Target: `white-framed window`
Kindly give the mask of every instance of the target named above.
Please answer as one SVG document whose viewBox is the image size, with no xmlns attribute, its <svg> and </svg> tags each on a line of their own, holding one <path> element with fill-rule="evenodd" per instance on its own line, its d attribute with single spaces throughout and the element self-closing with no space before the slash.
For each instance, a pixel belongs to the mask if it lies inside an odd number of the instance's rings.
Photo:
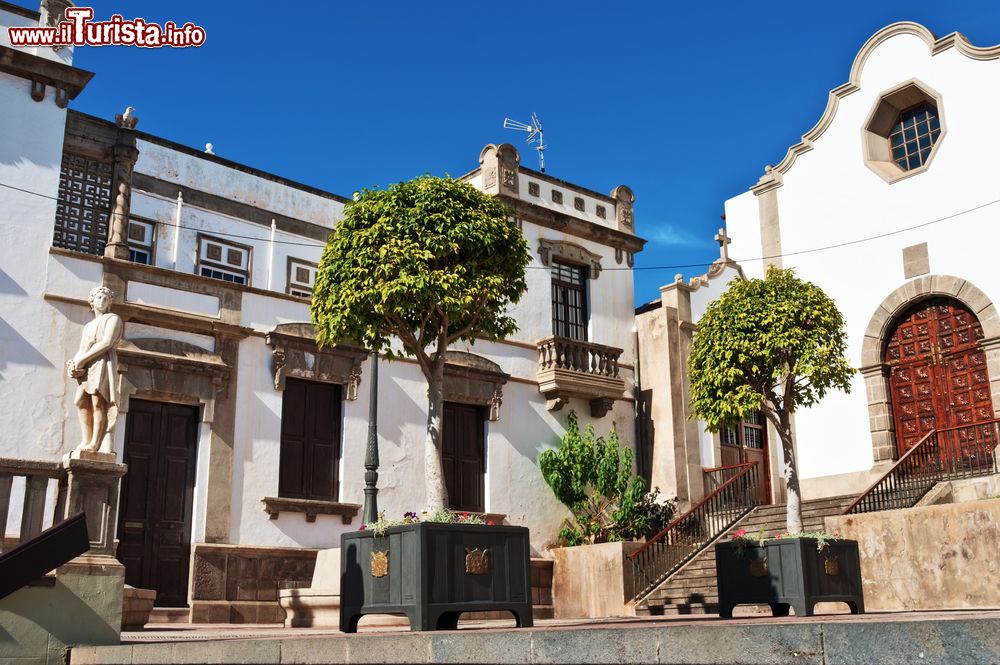
<svg viewBox="0 0 1000 665">
<path fill-rule="evenodd" d="M 317 268 L 316 264 L 289 256 L 288 260 L 287 283 L 286 292 L 290 295 L 307 298 L 311 298 L 317 272 Z"/>
<path fill-rule="evenodd" d="M 247 246 L 234 243 L 210 236 L 198 234 L 198 253 L 197 274 L 208 277 L 238 284 L 249 285 L 250 281 L 250 265 L 252 248 Z"/>
<path fill-rule="evenodd" d="M 147 265 L 154 265 L 155 223 L 142 219 L 131 218 L 128 225 L 127 240 L 130 261 Z"/>
</svg>

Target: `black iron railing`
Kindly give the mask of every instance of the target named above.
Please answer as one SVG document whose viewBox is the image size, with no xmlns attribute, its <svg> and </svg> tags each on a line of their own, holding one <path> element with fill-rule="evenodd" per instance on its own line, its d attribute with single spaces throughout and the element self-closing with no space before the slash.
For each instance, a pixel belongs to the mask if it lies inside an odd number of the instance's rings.
<svg viewBox="0 0 1000 665">
<path fill-rule="evenodd" d="M 1000 471 L 996 456 L 997 443 L 1000 439 L 1000 418 L 977 423 L 931 431 L 902 455 L 896 464 L 855 500 L 842 514 L 853 514 L 913 507 L 937 482 L 992 474 Z"/>
<path fill-rule="evenodd" d="M 626 572 L 627 595 L 634 600 L 641 599 L 690 559 L 740 520 L 757 505 L 759 495 L 757 461 L 711 471 L 732 471 L 731 475 L 688 511 L 674 520 L 659 533 L 627 557 Z"/>
</svg>

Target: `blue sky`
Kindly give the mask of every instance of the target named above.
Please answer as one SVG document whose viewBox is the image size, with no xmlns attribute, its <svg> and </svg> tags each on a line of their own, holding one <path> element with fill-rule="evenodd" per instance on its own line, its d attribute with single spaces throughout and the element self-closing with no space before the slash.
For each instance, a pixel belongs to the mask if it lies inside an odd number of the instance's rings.
<svg viewBox="0 0 1000 665">
<path fill-rule="evenodd" d="M 136 107 L 141 130 L 199 148 L 212 141 L 218 155 L 344 195 L 366 186 L 383 185 L 424 173 L 460 175 L 477 166 L 478 151 L 487 143 L 513 142 L 528 167 L 537 168 L 537 157 L 519 134 L 500 127 L 505 116 L 527 121 L 534 110 L 545 124 L 547 173 L 605 193 L 623 182 L 636 191 L 636 230 L 650 242 L 636 260 L 636 304 L 653 299 L 675 273 L 700 274 L 704 269 L 675 266 L 710 261 L 719 255 L 713 238 L 725 200 L 744 191 L 820 118 L 829 90 L 845 82 L 856 50 L 878 29 L 899 19 L 921 22 L 939 36 L 958 30 L 979 46 L 1000 42 L 1000 2 L 907 1 L 653 3 L 563 2 L 524 3 L 416 2 L 216 2 L 132 0 L 94 3 L 96 21 L 116 13 L 162 23 L 191 21 L 207 29 L 206 45 L 193 49 L 78 48 L 75 64 L 98 74 L 71 107 L 108 119 L 128 105 Z"/>
</svg>

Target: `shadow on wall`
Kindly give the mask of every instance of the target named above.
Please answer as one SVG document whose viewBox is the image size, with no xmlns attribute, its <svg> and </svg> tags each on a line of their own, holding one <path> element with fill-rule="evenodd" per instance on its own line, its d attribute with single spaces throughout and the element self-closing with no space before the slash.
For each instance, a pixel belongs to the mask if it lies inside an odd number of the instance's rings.
<svg viewBox="0 0 1000 665">
<path fill-rule="evenodd" d="M 19 296 L 26 296 L 27 294 L 19 284 L 4 271 L 0 269 L 0 294 Z"/>
<path fill-rule="evenodd" d="M 52 363 L 35 347 L 4 320 L 0 318 L 0 346 L 3 350 L 0 360 L 0 380 L 6 379 L 4 372 L 11 360 L 16 360 L 17 364 L 39 367 L 53 368 Z"/>
<path fill-rule="evenodd" d="M 651 477 L 653 453 L 653 442 L 655 438 L 655 425 L 651 417 L 652 397 L 652 389 L 640 391 L 636 405 L 638 430 L 636 438 L 636 448 L 635 455 L 637 474 L 645 480 L 648 487 L 652 487 Z"/>
</svg>

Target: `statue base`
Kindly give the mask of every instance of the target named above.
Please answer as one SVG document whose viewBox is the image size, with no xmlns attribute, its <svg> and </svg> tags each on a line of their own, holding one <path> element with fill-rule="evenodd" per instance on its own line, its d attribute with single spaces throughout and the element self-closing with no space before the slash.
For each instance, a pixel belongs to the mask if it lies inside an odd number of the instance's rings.
<svg viewBox="0 0 1000 665">
<path fill-rule="evenodd" d="M 64 466 L 68 466 L 71 460 L 82 460 L 115 464 L 117 463 L 117 456 L 113 453 L 107 453 L 95 451 L 78 450 L 75 450 L 63 456 L 63 462 Z"/>
<path fill-rule="evenodd" d="M 113 538 L 117 517 L 119 482 L 127 470 L 127 465 L 115 463 L 114 454 L 85 452 L 78 453 L 88 457 L 74 457 L 75 451 L 64 457 L 63 465 L 67 472 L 65 478 L 61 480 L 60 504 L 57 509 L 64 518 L 80 512 L 86 513 L 91 556 L 98 555 L 113 556 Z"/>
</svg>

